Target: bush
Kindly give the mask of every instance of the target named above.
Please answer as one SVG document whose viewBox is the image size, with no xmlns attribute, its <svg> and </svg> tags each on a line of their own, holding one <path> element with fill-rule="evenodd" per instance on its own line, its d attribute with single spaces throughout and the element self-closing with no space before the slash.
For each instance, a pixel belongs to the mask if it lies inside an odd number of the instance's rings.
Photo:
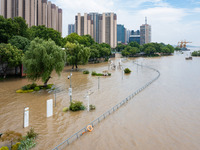
<svg viewBox="0 0 200 150">
<path fill-rule="evenodd" d="M 83 102 L 77 101 L 73 101 L 75 102 L 71 102 L 70 105 L 69 109 L 73 111 L 85 110 L 83 109 L 85 109 L 85 105 L 84 107 Z"/>
<path fill-rule="evenodd" d="M 27 133 L 26 138 L 32 139 L 33 137 L 35 139 L 37 136 L 39 134 L 34 131 L 34 128 L 31 127 L 31 128 Z"/>
<path fill-rule="evenodd" d="M 46 88 L 47 89 L 51 89 L 53 85 L 54 84 L 48 84 Z"/>
<path fill-rule="evenodd" d="M 97 73 L 94 71 L 92 71 L 92 74 L 90 75 L 95 76 Z"/>
<path fill-rule="evenodd" d="M 124 70 L 124 74 L 125 72 L 126 74 L 131 73 L 131 70 L 129 68 L 125 68 Z"/>
<path fill-rule="evenodd" d="M 19 89 L 21 90 L 17 90 L 16 93 L 29 93 L 35 91 L 33 90 L 25 90 Z"/>
<path fill-rule="evenodd" d="M 18 150 L 28 150 L 32 148 L 36 145 L 34 138 L 28 139 L 30 138 L 25 138 L 27 139 L 22 140 L 20 146 L 19 144 Z"/>
<path fill-rule="evenodd" d="M 0 148 L 0 150 L 9 150 L 9 148 L 5 146 L 4 146 Z"/>
<path fill-rule="evenodd" d="M 68 107 L 64 107 L 62 111 L 65 112 L 66 112 L 70 109 Z"/>
<path fill-rule="evenodd" d="M 89 105 L 90 109 L 91 110 L 95 110 L 96 109 L 95 105 Z"/>
<path fill-rule="evenodd" d="M 18 148 L 21 143 L 19 142 L 18 142 L 14 145 L 12 145 L 11 150 L 18 150 Z"/>
<path fill-rule="evenodd" d="M 108 73 L 108 76 L 111 76 L 111 73 Z"/>
<path fill-rule="evenodd" d="M 83 71 L 83 74 L 89 74 L 89 72 L 90 71 L 87 70 Z"/>
<path fill-rule="evenodd" d="M 34 91 L 39 91 L 40 89 L 40 87 L 36 86 L 34 89 Z"/>
<path fill-rule="evenodd" d="M 96 76 L 104 76 L 104 74 L 100 73 L 96 73 Z"/>
</svg>

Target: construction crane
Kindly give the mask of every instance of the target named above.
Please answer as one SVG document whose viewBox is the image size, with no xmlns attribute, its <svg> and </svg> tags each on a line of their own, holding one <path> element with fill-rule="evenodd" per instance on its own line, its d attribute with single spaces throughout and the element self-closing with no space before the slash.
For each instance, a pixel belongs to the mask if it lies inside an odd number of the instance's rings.
<svg viewBox="0 0 200 150">
<path fill-rule="evenodd" d="M 184 41 L 178 42 L 178 46 L 176 47 L 182 48 L 186 48 L 187 43 L 193 43 L 191 42 L 187 42 L 186 40 Z"/>
</svg>

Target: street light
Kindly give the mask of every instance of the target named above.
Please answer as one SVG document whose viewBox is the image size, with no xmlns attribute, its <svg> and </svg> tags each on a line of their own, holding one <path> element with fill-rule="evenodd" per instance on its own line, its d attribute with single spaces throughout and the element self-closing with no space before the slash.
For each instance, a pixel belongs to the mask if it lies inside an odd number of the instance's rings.
<svg viewBox="0 0 200 150">
<path fill-rule="evenodd" d="M 69 92 L 70 100 L 70 104 L 72 101 L 72 93 L 71 80 L 72 74 L 71 72 L 69 76 L 68 74 L 68 79 L 70 79 L 70 85 Z"/>
</svg>

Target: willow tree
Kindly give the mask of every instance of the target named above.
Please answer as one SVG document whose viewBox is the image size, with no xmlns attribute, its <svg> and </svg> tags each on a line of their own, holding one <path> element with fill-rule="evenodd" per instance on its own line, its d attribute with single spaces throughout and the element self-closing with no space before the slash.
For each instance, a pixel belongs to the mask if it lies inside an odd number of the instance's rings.
<svg viewBox="0 0 200 150">
<path fill-rule="evenodd" d="M 74 43 L 67 42 L 66 46 L 65 44 L 65 49 L 67 57 L 67 62 L 72 65 L 72 68 L 73 70 L 75 65 L 77 70 L 78 67 L 78 64 L 85 64 L 87 63 L 90 56 L 90 48 L 88 47 L 84 47 L 84 46 L 79 44 L 78 42 Z"/>
<path fill-rule="evenodd" d="M 25 72 L 27 75 L 28 79 L 35 81 L 40 79 L 44 82 L 44 86 L 47 86 L 47 83 L 51 77 L 51 74 L 54 69 L 59 76 L 64 67 L 65 63 L 66 56 L 64 51 L 63 51 L 61 47 L 57 46 L 54 41 L 50 40 L 46 41 L 42 39 L 36 38 L 30 43 L 30 45 L 23 58 L 23 64 L 26 69 L 25 68 Z"/>
</svg>

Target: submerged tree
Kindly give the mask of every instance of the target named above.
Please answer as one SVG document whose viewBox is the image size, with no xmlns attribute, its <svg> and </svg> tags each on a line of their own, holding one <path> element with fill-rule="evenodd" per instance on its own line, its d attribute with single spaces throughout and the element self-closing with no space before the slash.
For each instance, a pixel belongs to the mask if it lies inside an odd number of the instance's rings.
<svg viewBox="0 0 200 150">
<path fill-rule="evenodd" d="M 41 78 L 44 83 L 44 86 L 47 86 L 47 83 L 51 77 L 51 74 L 54 69 L 59 76 L 64 67 L 65 63 L 66 56 L 64 51 L 60 47 L 56 45 L 54 41 L 50 40 L 46 41 L 42 39 L 36 38 L 30 43 L 29 49 L 26 52 L 24 57 L 23 58 L 23 64 L 26 69 L 25 72 L 26 73 L 28 78 L 34 81 L 38 80 Z"/>
<path fill-rule="evenodd" d="M 66 43 L 65 47 L 67 58 L 67 62 L 69 62 L 72 66 L 73 64 L 72 68 L 73 70 L 75 65 L 77 70 L 78 67 L 78 64 L 85 64 L 87 63 L 90 56 L 90 49 L 89 47 L 85 47 L 76 42 L 77 43 L 73 43 L 67 42 L 67 45 Z"/>
<path fill-rule="evenodd" d="M 0 46 L 0 65 L 1 65 L 0 67 L 2 70 L 4 78 L 6 78 L 8 68 L 11 67 L 16 67 L 20 65 L 22 61 L 22 58 L 23 54 L 22 50 L 18 50 L 16 47 L 11 45 L 12 44 L 7 44 L 1 43 Z"/>
<path fill-rule="evenodd" d="M 1 137 L 0 140 L 4 142 L 4 141 L 8 141 L 11 142 L 11 148 L 13 143 L 13 142 L 20 141 L 22 138 L 22 134 L 14 131 L 7 130 Z"/>
</svg>

